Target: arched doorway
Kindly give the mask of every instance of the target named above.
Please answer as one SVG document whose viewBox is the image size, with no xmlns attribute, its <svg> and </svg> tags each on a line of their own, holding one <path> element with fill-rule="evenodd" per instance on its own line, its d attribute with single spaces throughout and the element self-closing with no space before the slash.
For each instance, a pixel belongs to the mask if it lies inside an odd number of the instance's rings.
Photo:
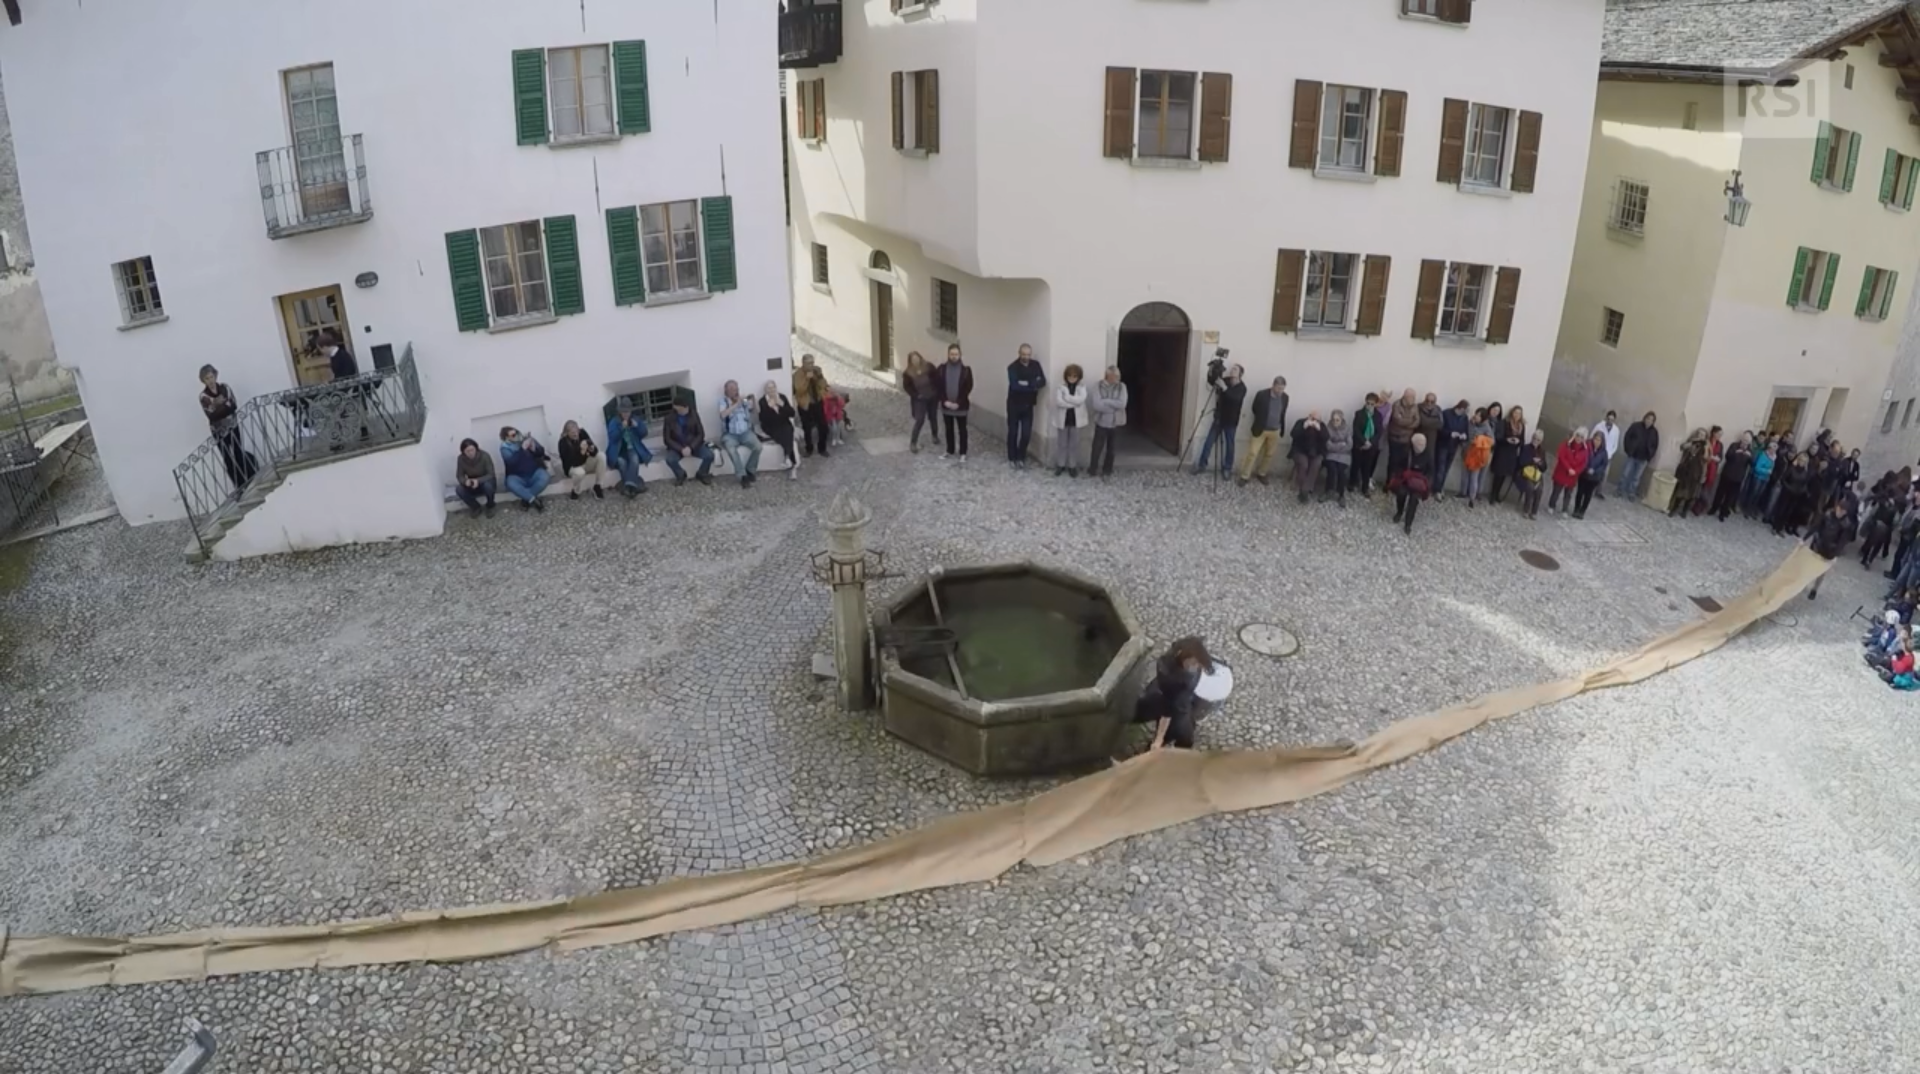
<svg viewBox="0 0 1920 1074">
<path fill-rule="evenodd" d="M 1191 322 L 1182 309 L 1169 303 L 1155 301 L 1137 306 L 1124 317 L 1119 328 L 1116 363 L 1129 390 L 1128 424 L 1163 451 L 1180 454 L 1191 338 Z"/>
<path fill-rule="evenodd" d="M 893 290 L 891 283 L 874 280 L 870 283 L 872 294 L 871 339 L 871 353 L 878 369 L 886 370 L 894 368 L 894 323 Z M 870 257 L 870 268 L 877 272 L 892 274 L 890 259 L 884 252 L 875 250 Z"/>
</svg>

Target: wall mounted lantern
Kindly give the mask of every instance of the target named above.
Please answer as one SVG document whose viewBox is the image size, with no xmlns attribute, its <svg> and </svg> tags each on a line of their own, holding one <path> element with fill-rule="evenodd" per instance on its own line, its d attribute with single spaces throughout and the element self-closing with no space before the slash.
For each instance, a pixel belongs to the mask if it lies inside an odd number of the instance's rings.
<svg viewBox="0 0 1920 1074">
<path fill-rule="evenodd" d="M 1733 226 L 1740 227 L 1746 224 L 1752 205 L 1745 195 L 1740 170 L 1733 170 L 1731 179 L 1723 188 L 1728 200 L 1728 205 L 1724 220 Z"/>
</svg>

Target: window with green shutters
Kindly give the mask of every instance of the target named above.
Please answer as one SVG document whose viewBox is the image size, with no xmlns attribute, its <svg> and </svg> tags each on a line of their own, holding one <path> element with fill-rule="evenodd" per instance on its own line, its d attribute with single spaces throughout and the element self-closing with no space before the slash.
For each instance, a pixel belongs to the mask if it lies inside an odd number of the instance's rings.
<svg viewBox="0 0 1920 1074">
<path fill-rule="evenodd" d="M 612 209 L 606 212 L 610 264 L 616 305 L 663 305 L 737 289 L 737 276 L 731 197 L 723 196 Z"/>
<path fill-rule="evenodd" d="M 644 41 L 621 41 L 547 49 L 525 49 L 512 52 L 516 136 L 519 145 L 562 145 L 599 141 L 623 135 L 649 133 L 651 126 L 647 55 Z"/>
<path fill-rule="evenodd" d="M 1861 145 L 1861 137 L 1858 133 L 1837 127 L 1826 121 L 1820 121 L 1815 141 L 1810 176 L 1812 182 L 1830 189 L 1849 191 L 1853 188 Z"/>
<path fill-rule="evenodd" d="M 1913 208 L 1916 189 L 1916 180 L 1920 180 L 1920 160 L 1889 148 L 1884 153 L 1883 172 L 1878 199 L 1887 208 L 1898 211 L 1907 211 Z"/>
<path fill-rule="evenodd" d="M 1805 311 L 1823 311 L 1828 308 L 1837 277 L 1840 260 L 1839 254 L 1799 247 L 1796 253 L 1787 300 L 1788 306 Z"/>
<path fill-rule="evenodd" d="M 1885 321 L 1890 314 L 1898 277 L 1897 271 L 1868 266 L 1864 271 L 1856 305 L 1856 316 L 1869 321 Z"/>
<path fill-rule="evenodd" d="M 557 317 L 585 311 L 575 217 L 562 216 L 446 233 L 448 265 L 459 331 L 480 331 L 525 324 L 544 323 Z"/>
</svg>

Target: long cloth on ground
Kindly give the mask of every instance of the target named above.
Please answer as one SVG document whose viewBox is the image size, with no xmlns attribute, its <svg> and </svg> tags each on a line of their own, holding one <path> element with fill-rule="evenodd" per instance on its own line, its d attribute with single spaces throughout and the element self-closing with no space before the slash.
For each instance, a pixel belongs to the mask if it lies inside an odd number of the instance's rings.
<svg viewBox="0 0 1920 1074">
<path fill-rule="evenodd" d="M 1489 722 L 1591 691 L 1636 683 L 1715 650 L 1756 620 L 1775 611 L 1829 569 L 1831 562 L 1800 546 L 1765 580 L 1709 617 L 1689 623 L 1640 649 L 1574 677 L 1505 691 L 1390 724 L 1356 745 L 1215 752 L 1156 751 L 1018 802 L 947 817 L 886 839 L 813 859 L 561 900 L 425 911 L 312 926 L 213 929 L 130 938 L 10 935 L 0 925 L 0 996 L 294 969 L 473 960 L 551 946 L 561 951 L 603 946 L 744 921 L 796 906 L 838 905 L 993 879 L 1022 863 L 1043 868 L 1133 836 L 1216 814 L 1272 807 L 1332 791 L 1370 772 L 1420 754 Z"/>
</svg>

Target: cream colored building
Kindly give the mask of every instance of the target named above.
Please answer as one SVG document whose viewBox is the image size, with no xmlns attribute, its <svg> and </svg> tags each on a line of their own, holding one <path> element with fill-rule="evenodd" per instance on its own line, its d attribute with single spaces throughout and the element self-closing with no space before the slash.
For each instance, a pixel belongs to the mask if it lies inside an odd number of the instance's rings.
<svg viewBox="0 0 1920 1074">
<path fill-rule="evenodd" d="M 1612 408 L 1626 424 L 1653 410 L 1663 431 L 1659 468 L 1671 468 L 1685 433 L 1693 427 L 1789 431 L 1804 445 L 1824 428 L 1853 448 L 1884 422 L 1886 387 L 1910 301 L 1920 243 L 1920 131 L 1912 98 L 1920 83 L 1920 38 L 1906 5 L 1878 0 L 1696 4 L 1623 1 L 1610 7 L 1575 256 L 1543 414 L 1557 429 L 1592 422 Z"/>
</svg>

